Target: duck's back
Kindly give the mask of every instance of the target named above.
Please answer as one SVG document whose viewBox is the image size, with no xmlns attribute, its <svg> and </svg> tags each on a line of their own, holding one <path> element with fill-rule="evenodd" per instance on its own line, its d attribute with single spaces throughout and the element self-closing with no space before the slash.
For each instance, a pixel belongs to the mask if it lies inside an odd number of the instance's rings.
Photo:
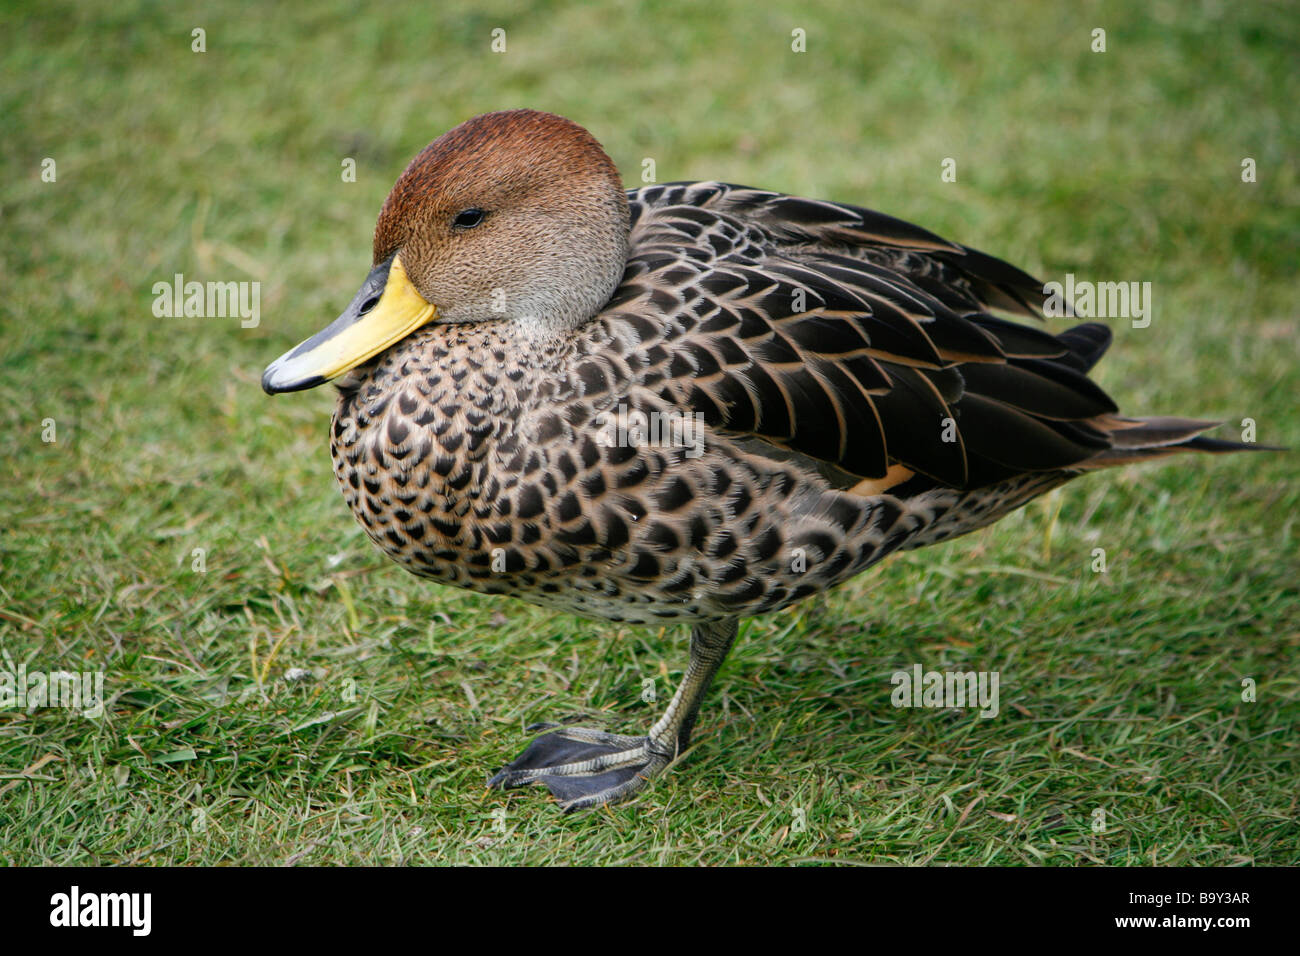
<svg viewBox="0 0 1300 956">
<path fill-rule="evenodd" d="M 1103 326 L 1085 326 L 1062 338 L 997 317 L 993 309 L 1033 315 L 1043 286 L 1016 268 L 889 217 L 855 208 L 716 183 L 652 186 L 632 193 L 631 252 L 624 280 L 601 317 L 643 380 L 680 405 L 702 414 L 710 427 L 761 441 L 798 456 L 848 487 L 867 479 L 878 482 L 908 471 L 957 490 L 982 487 L 1020 474 L 1069 468 L 1111 447 L 1107 426 L 1117 407 L 1084 373 L 1110 340 Z"/>
</svg>

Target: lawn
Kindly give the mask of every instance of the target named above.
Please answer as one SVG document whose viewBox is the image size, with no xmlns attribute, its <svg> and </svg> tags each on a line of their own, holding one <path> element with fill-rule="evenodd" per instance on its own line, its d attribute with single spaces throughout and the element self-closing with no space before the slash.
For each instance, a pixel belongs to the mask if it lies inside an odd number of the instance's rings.
<svg viewBox="0 0 1300 956">
<path fill-rule="evenodd" d="M 0 864 L 783 864 L 813 862 L 1051 865 L 1300 863 L 1300 541 L 1297 451 L 1178 459 L 1084 477 L 981 533 L 891 559 L 829 595 L 747 624 L 711 693 L 689 754 L 639 800 L 611 810 L 564 816 L 542 791 L 486 792 L 483 781 L 528 741 L 527 724 L 579 714 L 592 726 L 639 733 L 659 706 L 640 699 L 646 678 L 665 696 L 686 664 L 685 632 L 605 625 L 412 579 L 371 547 L 336 490 L 327 448 L 332 389 L 268 398 L 258 386 L 263 366 L 341 311 L 368 270 L 373 220 L 395 176 L 429 139 L 476 113 L 522 105 L 562 113 L 592 130 L 634 187 L 651 159 L 657 180 L 718 179 L 875 207 L 1054 279 L 1151 282 L 1154 312 L 1147 328 L 1112 318 L 1115 345 L 1094 374 L 1127 412 L 1216 418 L 1235 439 L 1249 418 L 1260 442 L 1299 448 L 1300 250 L 1300 12 L 1286 3 L 881 4 L 607 3 L 356 4 L 339 0 L 302 9 L 143 3 L 10 5 L 2 53 L 0 420 L 7 442 L 0 507 L 0 670 L 103 672 L 108 703 L 98 719 L 53 707 L 0 709 Z M 891 674 L 913 666 L 1000 673 L 1000 713 L 891 707 Z M 260 319 L 156 317 L 154 285 L 186 280 L 260 283 Z"/>
</svg>

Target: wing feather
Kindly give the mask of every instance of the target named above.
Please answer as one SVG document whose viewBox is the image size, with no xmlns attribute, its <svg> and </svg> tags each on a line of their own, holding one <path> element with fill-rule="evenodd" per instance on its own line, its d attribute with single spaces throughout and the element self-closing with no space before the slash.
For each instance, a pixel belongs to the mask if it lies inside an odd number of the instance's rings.
<svg viewBox="0 0 1300 956">
<path fill-rule="evenodd" d="M 610 340 L 629 352 L 625 364 L 663 398 L 702 414 L 707 424 L 751 448 L 770 447 L 774 457 L 804 456 L 817 468 L 849 485 L 912 472 L 951 488 L 977 487 L 1018 473 L 1072 467 L 1111 447 L 1114 404 L 1085 374 L 1110 342 L 1105 327 L 1084 324 L 1057 337 L 992 312 L 1034 315 L 1043 302 L 1042 285 L 1014 266 L 872 210 L 718 183 L 671 183 L 632 192 L 631 254 L 623 281 L 599 319 Z"/>
</svg>

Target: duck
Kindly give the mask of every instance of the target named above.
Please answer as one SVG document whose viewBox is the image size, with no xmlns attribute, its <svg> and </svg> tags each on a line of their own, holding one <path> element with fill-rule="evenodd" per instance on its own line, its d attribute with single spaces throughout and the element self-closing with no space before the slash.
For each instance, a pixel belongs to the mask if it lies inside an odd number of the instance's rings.
<svg viewBox="0 0 1300 956">
<path fill-rule="evenodd" d="M 348 506 L 375 545 L 407 571 L 434 581 L 615 623 L 689 628 L 687 669 L 664 711 L 642 735 L 551 724 L 487 782 L 494 789 L 544 785 L 566 811 L 614 804 L 639 794 L 687 748 L 706 692 L 736 637 L 740 619 L 777 611 L 835 587 L 889 556 L 974 532 L 1085 473 L 1191 452 L 1226 453 L 1249 447 L 1202 434 L 1216 423 L 1183 417 L 1128 417 L 1088 375 L 1112 341 L 1107 326 L 1087 321 L 1055 334 L 1022 321 L 1043 315 L 1045 285 L 1009 263 L 867 208 L 720 182 L 673 182 L 626 190 L 614 163 L 587 129 L 556 114 L 518 108 L 475 116 L 426 145 L 397 179 L 378 213 L 369 274 L 340 316 L 267 366 L 261 384 L 269 395 L 335 384 L 330 443 L 334 473 Z"/>
</svg>

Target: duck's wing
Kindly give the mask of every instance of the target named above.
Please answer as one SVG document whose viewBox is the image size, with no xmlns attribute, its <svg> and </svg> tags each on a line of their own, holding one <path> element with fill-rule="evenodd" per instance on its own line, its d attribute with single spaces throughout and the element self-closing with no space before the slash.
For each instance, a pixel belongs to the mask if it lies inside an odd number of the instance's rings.
<svg viewBox="0 0 1300 956">
<path fill-rule="evenodd" d="M 1034 315 L 1043 285 L 1012 266 L 888 216 L 853 207 L 714 182 L 652 186 L 631 193 L 631 248 L 626 276 L 600 318 L 635 378 L 679 406 L 701 413 L 710 427 L 781 452 L 808 457 L 843 476 L 845 483 L 884 478 L 895 464 L 953 488 L 977 487 L 1015 474 L 1072 467 L 1112 447 L 1101 417 L 1115 414 L 1115 404 L 1084 374 L 1110 341 L 1105 326 L 1083 325 L 1059 337 L 994 316 L 992 309 Z"/>
</svg>

